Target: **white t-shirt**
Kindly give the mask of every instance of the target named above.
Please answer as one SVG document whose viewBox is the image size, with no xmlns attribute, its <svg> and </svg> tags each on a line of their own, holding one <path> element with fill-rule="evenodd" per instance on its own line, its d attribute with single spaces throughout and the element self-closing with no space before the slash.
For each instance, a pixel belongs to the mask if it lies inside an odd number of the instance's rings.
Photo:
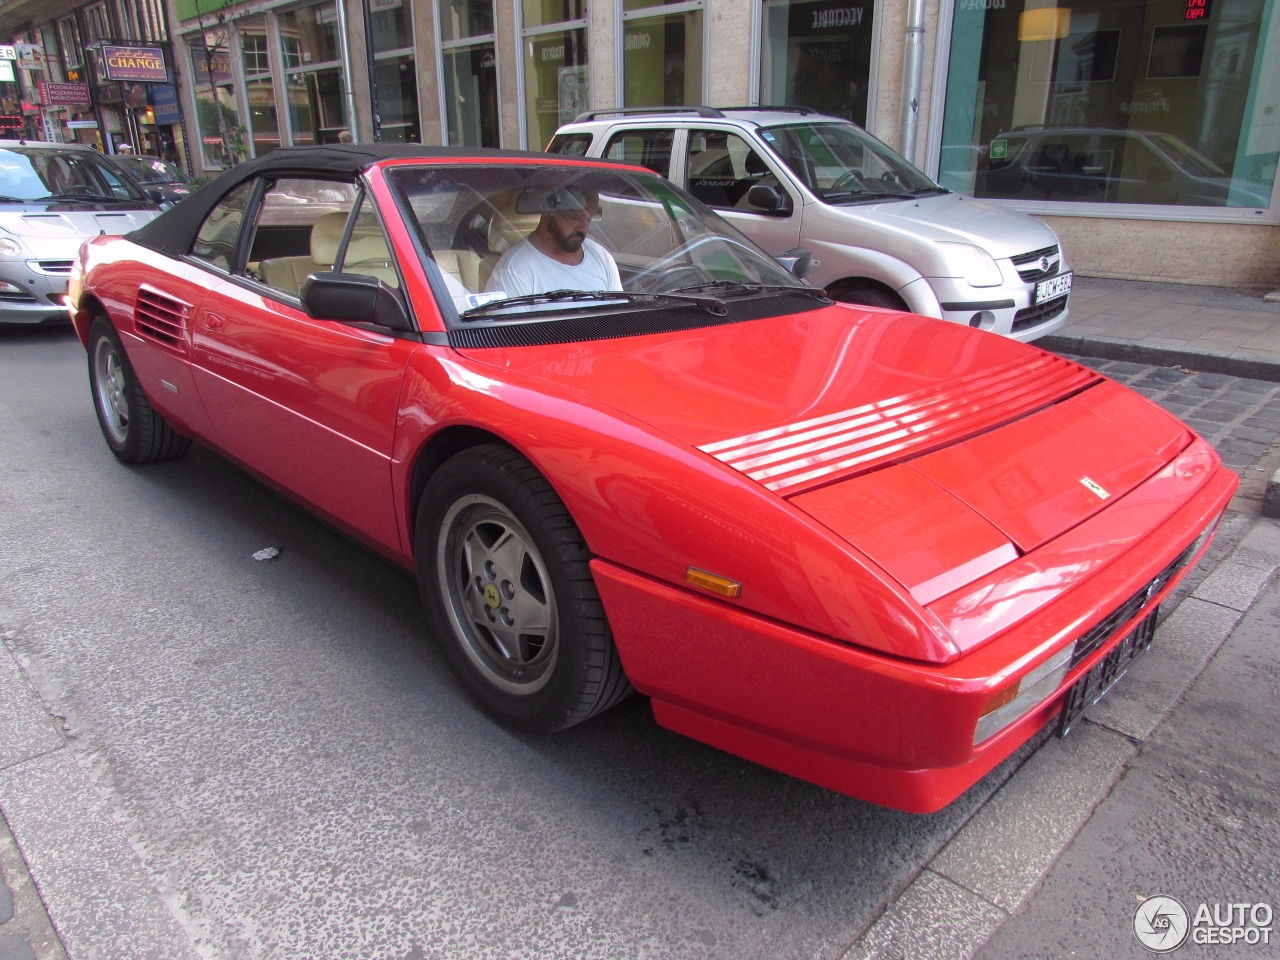
<svg viewBox="0 0 1280 960">
<path fill-rule="evenodd" d="M 621 291 L 621 282 L 618 268 L 611 255 L 604 247 L 590 238 L 585 238 L 582 249 L 584 254 L 582 262 L 576 265 L 566 265 L 543 254 L 526 238 L 506 251 L 495 266 L 486 288 L 487 292 L 501 292 L 510 297 L 542 293 L 561 289 L 585 291 Z"/>
</svg>

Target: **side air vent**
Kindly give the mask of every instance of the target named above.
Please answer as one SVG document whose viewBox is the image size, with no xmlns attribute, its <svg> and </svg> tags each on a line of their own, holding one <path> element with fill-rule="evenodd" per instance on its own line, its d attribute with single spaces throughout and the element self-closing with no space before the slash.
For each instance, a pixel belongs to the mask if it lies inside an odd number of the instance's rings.
<svg viewBox="0 0 1280 960">
<path fill-rule="evenodd" d="M 135 307 L 135 326 L 138 333 L 170 346 L 180 346 L 184 341 L 184 333 L 188 308 L 186 304 L 153 290 L 144 287 L 139 289 Z"/>
</svg>

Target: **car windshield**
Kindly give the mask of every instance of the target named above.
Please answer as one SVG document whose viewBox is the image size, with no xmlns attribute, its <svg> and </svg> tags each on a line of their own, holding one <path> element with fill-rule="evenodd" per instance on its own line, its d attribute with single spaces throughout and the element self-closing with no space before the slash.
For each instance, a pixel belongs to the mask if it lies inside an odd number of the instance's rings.
<svg viewBox="0 0 1280 960">
<path fill-rule="evenodd" d="M 656 305 L 698 308 L 722 317 L 734 302 L 784 296 L 822 297 L 821 291 L 805 284 L 708 208 L 656 175 L 575 165 L 396 166 L 387 172 L 405 215 L 418 232 L 448 287 L 460 324 L 531 319 L 530 315 L 606 309 L 632 312 Z M 569 264 L 580 254 L 582 265 L 564 268 L 540 250 L 545 236 L 563 244 Z"/>
<path fill-rule="evenodd" d="M 0 194 L 10 202 L 45 201 L 88 202 L 116 201 L 147 202 L 137 189 L 92 151 L 27 147 L 0 150 Z"/>
<path fill-rule="evenodd" d="M 846 123 L 802 123 L 764 128 L 760 135 L 803 184 L 820 199 L 830 203 L 846 203 L 899 198 L 910 198 L 929 193 L 944 193 L 944 189 L 881 142 L 856 126 Z"/>
<path fill-rule="evenodd" d="M 118 156 L 115 161 L 139 182 L 145 184 L 168 183 L 185 183 L 189 179 L 180 170 L 170 163 L 157 157 L 137 156 Z"/>
<path fill-rule="evenodd" d="M 1220 166 L 1181 140 L 1168 134 L 1153 134 L 1151 139 L 1162 147 L 1167 155 L 1183 170 L 1196 176 L 1217 177 L 1225 177 L 1229 176 Z"/>
</svg>

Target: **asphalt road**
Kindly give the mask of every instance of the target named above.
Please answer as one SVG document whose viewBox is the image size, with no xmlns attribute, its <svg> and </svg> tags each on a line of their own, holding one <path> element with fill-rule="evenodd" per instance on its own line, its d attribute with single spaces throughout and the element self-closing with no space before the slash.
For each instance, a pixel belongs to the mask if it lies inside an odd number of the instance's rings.
<svg viewBox="0 0 1280 960">
<path fill-rule="evenodd" d="M 181 461 L 134 469 L 117 464 L 101 439 L 88 396 L 84 351 L 66 329 L 0 332 L 0 681 L 0 806 L 72 958 L 498 958 L 768 960 L 841 957 L 1031 753 L 1025 750 L 942 813 L 921 817 L 875 808 L 736 759 L 661 730 L 638 697 L 582 728 L 548 738 L 516 735 L 488 721 L 461 695 L 428 634 L 413 580 L 199 447 Z M 281 551 L 274 560 L 253 559 L 264 546 Z"/>
</svg>

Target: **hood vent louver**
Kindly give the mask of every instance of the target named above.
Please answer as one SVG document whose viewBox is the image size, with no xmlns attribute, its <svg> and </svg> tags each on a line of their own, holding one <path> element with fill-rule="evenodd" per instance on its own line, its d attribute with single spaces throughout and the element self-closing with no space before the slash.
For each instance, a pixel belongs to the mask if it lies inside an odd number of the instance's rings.
<svg viewBox="0 0 1280 960">
<path fill-rule="evenodd" d="M 913 458 L 1008 423 L 1075 394 L 1102 379 L 1096 373 L 1059 357 L 1046 354 L 1027 360 L 1019 360 L 964 378 L 821 417 L 702 446 L 701 450 L 785 497 Z"/>
<path fill-rule="evenodd" d="M 183 346 L 188 306 L 159 292 L 144 287 L 139 289 L 135 307 L 134 321 L 137 332 L 168 346 L 174 347 Z"/>
</svg>

